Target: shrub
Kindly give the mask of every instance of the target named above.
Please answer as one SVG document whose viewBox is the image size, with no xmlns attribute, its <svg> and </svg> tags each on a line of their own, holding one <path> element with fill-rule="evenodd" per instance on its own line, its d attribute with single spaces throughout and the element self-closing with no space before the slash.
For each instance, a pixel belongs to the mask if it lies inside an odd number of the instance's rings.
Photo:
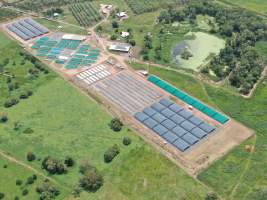
<svg viewBox="0 0 267 200">
<path fill-rule="evenodd" d="M 37 175 L 33 174 L 32 176 L 33 180 L 37 180 Z"/>
<path fill-rule="evenodd" d="M 120 150 L 118 146 L 119 145 L 114 144 L 116 145 L 114 145 L 107 150 L 104 154 L 104 161 L 107 163 L 111 162 L 120 152 Z"/>
<path fill-rule="evenodd" d="M 3 168 L 7 168 L 9 166 L 5 164 L 4 166 L 3 164 Z"/>
<path fill-rule="evenodd" d="M 16 181 L 16 185 L 20 186 L 20 184 L 21 186 L 23 182 L 21 181 L 23 180 L 18 179 Z"/>
<path fill-rule="evenodd" d="M 43 185 L 40 185 L 36 188 L 36 192 L 40 194 L 40 200 L 44 200 L 53 199 L 60 194 L 60 191 L 55 187 L 48 181 L 45 181 L 41 184 Z"/>
<path fill-rule="evenodd" d="M 0 199 L 4 199 L 5 195 L 5 194 L 0 192 Z"/>
<path fill-rule="evenodd" d="M 22 192 L 23 197 L 24 196 L 28 195 L 29 192 L 28 189 L 24 189 Z"/>
<path fill-rule="evenodd" d="M 113 131 L 117 132 L 121 131 L 123 124 L 118 118 L 113 118 L 115 119 L 112 119 L 109 125 L 110 127 Z"/>
<path fill-rule="evenodd" d="M 18 196 L 17 196 L 13 199 L 16 200 L 20 200 Z"/>
<path fill-rule="evenodd" d="M 11 77 L 7 77 L 6 82 L 7 83 L 11 83 L 12 79 Z"/>
<path fill-rule="evenodd" d="M 216 194 L 212 192 L 210 192 L 206 195 L 205 200 L 217 200 L 218 198 Z"/>
<path fill-rule="evenodd" d="M 85 161 L 82 161 L 79 168 L 79 172 L 83 174 L 87 171 L 90 170 L 94 169 L 94 167 L 90 164 L 88 160 L 83 160 Z"/>
<path fill-rule="evenodd" d="M 17 98 L 13 98 L 9 100 L 8 100 L 4 103 L 4 107 L 8 108 L 13 106 L 19 103 L 19 100 Z"/>
<path fill-rule="evenodd" d="M 32 96 L 33 94 L 34 93 L 30 90 L 28 90 L 27 93 L 28 96 Z"/>
<path fill-rule="evenodd" d="M 67 156 L 65 159 L 64 164 L 68 167 L 72 167 L 73 166 L 75 162 L 74 161 L 71 157 Z"/>
<path fill-rule="evenodd" d="M 82 177 L 79 182 L 80 182 L 80 186 L 84 189 L 88 191 L 92 191 L 92 192 L 96 191 L 102 186 L 104 181 L 102 175 L 97 171 L 99 170 L 94 169 L 92 170 L 86 171 L 86 172 Z"/>
<path fill-rule="evenodd" d="M 4 123 L 8 121 L 8 117 L 7 114 L 3 113 L 0 115 L 0 123 Z"/>
<path fill-rule="evenodd" d="M 124 137 L 123 140 L 123 144 L 127 146 L 131 144 L 131 142 L 132 142 L 130 138 L 126 137 Z"/>
<path fill-rule="evenodd" d="M 62 174 L 67 172 L 66 168 L 59 160 L 52 158 L 49 156 L 45 158 L 44 159 L 42 163 L 42 168 L 49 172 L 51 174 Z"/>
<path fill-rule="evenodd" d="M 14 85 L 11 81 L 9 84 L 8 82 L 8 91 L 13 91 L 14 89 Z"/>
<path fill-rule="evenodd" d="M 143 57 L 143 60 L 147 61 L 148 59 L 149 61 L 149 57 L 146 53 Z"/>
<path fill-rule="evenodd" d="M 29 185 L 34 183 L 34 180 L 32 176 L 30 177 L 28 177 L 26 183 L 27 184 Z"/>
<path fill-rule="evenodd" d="M 117 38 L 117 36 L 113 34 L 114 35 L 111 35 L 110 39 L 112 40 L 116 40 Z"/>
<path fill-rule="evenodd" d="M 28 98 L 28 94 L 24 92 L 25 93 L 20 94 L 20 97 L 18 98 L 23 99 L 27 99 Z"/>
<path fill-rule="evenodd" d="M 18 89 L 20 86 L 18 82 L 15 82 L 14 87 L 16 89 Z"/>
<path fill-rule="evenodd" d="M 27 155 L 27 160 L 30 161 L 30 162 L 35 160 L 36 158 L 35 154 L 32 152 L 28 152 Z"/>
<path fill-rule="evenodd" d="M 136 44 L 135 40 L 130 40 L 129 43 L 133 46 L 137 45 Z"/>
<path fill-rule="evenodd" d="M 119 25 L 117 21 L 113 21 L 112 24 L 112 28 L 113 28 L 116 29 L 114 28 L 119 28 Z"/>
</svg>

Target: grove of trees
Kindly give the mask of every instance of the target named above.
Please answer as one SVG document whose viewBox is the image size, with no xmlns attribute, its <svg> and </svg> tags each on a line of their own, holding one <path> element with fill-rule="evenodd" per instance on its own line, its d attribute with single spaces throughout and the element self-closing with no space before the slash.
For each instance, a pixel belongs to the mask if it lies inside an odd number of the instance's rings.
<svg viewBox="0 0 267 200">
<path fill-rule="evenodd" d="M 207 15 L 214 18 L 219 28 L 213 28 L 210 32 L 226 39 L 226 45 L 224 49 L 222 49 L 218 56 L 215 56 L 207 67 L 213 71 L 221 80 L 229 76 L 229 80 L 231 85 L 239 89 L 242 94 L 248 94 L 260 77 L 266 63 L 255 47 L 256 43 L 259 41 L 267 41 L 267 24 L 262 18 L 252 13 L 239 8 L 226 7 L 210 0 L 201 0 L 197 1 L 193 1 L 187 4 L 183 9 L 179 10 L 171 9 L 162 11 L 158 19 L 162 23 L 166 24 L 174 22 L 188 20 L 195 27 L 197 15 Z M 203 70 L 204 72 L 208 72 L 208 70 Z"/>
</svg>

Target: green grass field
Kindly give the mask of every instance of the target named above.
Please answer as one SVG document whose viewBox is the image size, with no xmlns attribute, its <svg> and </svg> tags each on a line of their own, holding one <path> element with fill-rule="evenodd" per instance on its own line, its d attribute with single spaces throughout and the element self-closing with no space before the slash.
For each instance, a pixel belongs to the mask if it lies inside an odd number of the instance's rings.
<svg viewBox="0 0 267 200">
<path fill-rule="evenodd" d="M 224 2 L 231 3 L 229 4 L 234 4 L 243 8 L 247 8 L 246 9 L 254 11 L 262 14 L 267 15 L 267 1 L 263 0 L 221 0 Z"/>
<path fill-rule="evenodd" d="M 9 109 L 4 109 L 1 104 L 1 111 L 8 113 L 9 121 L 5 124 L 0 124 L 0 149 L 19 160 L 33 167 L 43 174 L 48 175 L 40 166 L 42 158 L 48 155 L 52 155 L 59 159 L 64 159 L 66 155 L 73 157 L 77 164 L 68 171 L 67 175 L 54 175 L 50 177 L 65 188 L 61 190 L 62 196 L 69 196 L 73 188 L 77 186 L 80 175 L 78 171 L 79 163 L 83 160 L 88 160 L 101 171 L 104 177 L 104 185 L 100 190 L 95 193 L 89 193 L 83 192 L 80 198 L 81 200 L 94 199 L 109 199 L 113 200 L 126 199 L 149 199 L 175 199 L 185 197 L 192 200 L 199 199 L 204 199 L 207 189 L 187 175 L 184 171 L 171 162 L 125 127 L 121 132 L 115 133 L 109 128 L 108 124 L 112 118 L 96 102 L 79 92 L 62 79 L 56 76 L 51 72 L 49 76 L 44 76 L 44 80 L 34 85 L 34 95 L 28 99 Z M 121 152 L 111 164 L 105 164 L 103 160 L 103 154 L 112 144 L 117 144 L 121 147 Z M 33 162 L 26 161 L 26 153 L 32 150 L 36 155 L 38 159 Z M 122 146 L 122 137 L 127 136 L 133 140 L 132 144 L 128 147 Z M 13 181 L 5 186 L 2 192 L 7 193 L 14 187 Z M 5 44 L 13 44 L 6 37 L 2 36 L 1 40 L 5 40 Z M 14 130 L 14 122 L 21 124 L 19 130 Z M 30 128 L 31 132 L 24 131 Z M 6 179 L 1 174 L 1 178 Z"/>
<path fill-rule="evenodd" d="M 266 147 L 267 139 L 267 84 L 266 86 L 267 77 L 258 88 L 254 96 L 250 100 L 246 100 L 239 96 L 230 93 L 223 89 L 217 89 L 209 85 L 204 84 L 195 80 L 194 78 L 171 71 L 150 67 L 150 72 L 173 84 L 177 87 L 182 89 L 194 96 L 199 98 L 203 101 L 220 110 L 224 111 L 226 114 L 243 123 L 256 131 L 257 138 L 255 142 L 255 137 L 252 138 L 233 150 L 199 175 L 199 180 L 210 186 L 224 198 L 226 199 L 241 200 L 257 200 L 254 196 L 257 190 L 266 188 L 267 183 L 267 179 L 266 175 L 267 171 L 266 165 L 267 155 Z M 250 154 L 245 149 L 246 144 L 252 145 L 255 143 L 256 147 L 255 153 Z M 136 69 L 146 68 L 139 65 L 132 66 Z"/>
<path fill-rule="evenodd" d="M 52 21 L 42 18 L 36 18 L 35 20 L 41 24 L 47 27 L 48 29 L 56 31 L 60 31 L 68 33 L 77 34 L 86 35 L 87 33 L 87 31 L 83 28 L 78 26 L 67 24 L 62 23 L 54 21 Z M 62 28 L 59 28 L 60 27 Z"/>
</svg>

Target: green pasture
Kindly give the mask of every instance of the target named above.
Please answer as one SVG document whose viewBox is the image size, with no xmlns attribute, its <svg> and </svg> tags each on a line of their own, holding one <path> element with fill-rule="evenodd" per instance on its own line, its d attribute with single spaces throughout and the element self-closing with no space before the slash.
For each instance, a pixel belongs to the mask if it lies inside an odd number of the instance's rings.
<svg viewBox="0 0 267 200">
<path fill-rule="evenodd" d="M 261 14 L 267 15 L 267 1 L 263 0 L 221 0 L 224 2 L 236 5 L 240 7 L 245 8 L 249 10 L 251 10 Z"/>
<path fill-rule="evenodd" d="M 55 21 L 48 20 L 43 18 L 35 18 L 36 21 L 45 26 L 49 29 L 55 31 L 59 31 L 69 33 L 75 34 L 86 35 L 87 33 L 87 32 L 84 28 L 80 27 L 77 25 L 67 24 Z"/>
</svg>

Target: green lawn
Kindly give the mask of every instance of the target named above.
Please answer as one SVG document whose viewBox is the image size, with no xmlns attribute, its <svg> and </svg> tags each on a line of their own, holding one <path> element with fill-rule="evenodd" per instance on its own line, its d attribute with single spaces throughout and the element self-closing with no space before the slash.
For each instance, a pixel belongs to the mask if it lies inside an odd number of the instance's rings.
<svg viewBox="0 0 267 200">
<path fill-rule="evenodd" d="M 35 20 L 41 24 L 47 27 L 48 29 L 56 31 L 60 31 L 68 33 L 77 34 L 86 35 L 87 33 L 87 31 L 83 28 L 76 25 L 77 26 L 70 24 L 66 24 L 54 21 L 52 21 L 42 18 L 36 18 Z M 61 28 L 58 27 L 62 26 L 61 27 Z"/>
<path fill-rule="evenodd" d="M 239 96 L 230 93 L 224 90 L 215 88 L 209 85 L 202 84 L 191 77 L 174 72 L 169 72 L 164 69 L 157 69 L 151 66 L 150 72 L 159 76 L 163 79 L 186 91 L 186 92 L 223 111 L 228 115 L 243 123 L 256 131 L 257 136 L 256 145 L 256 151 L 251 155 L 245 150 L 244 146 L 248 144 L 252 145 L 255 141 L 255 138 L 250 139 L 240 146 L 236 148 L 199 175 L 199 179 L 206 184 L 210 186 L 223 197 L 226 199 L 245 200 L 257 200 L 254 196 L 256 191 L 261 188 L 266 188 L 267 184 L 267 161 L 266 163 L 267 157 L 267 122 L 267 77 L 258 88 L 254 96 L 250 100 L 246 100 Z M 133 65 L 137 70 L 143 67 L 139 65 Z"/>
<path fill-rule="evenodd" d="M 50 176 L 55 180 L 63 187 L 68 189 L 61 190 L 62 196 L 68 196 L 73 188 L 77 186 L 80 175 L 78 171 L 79 163 L 83 160 L 89 160 L 91 164 L 97 167 L 103 175 L 105 180 L 104 185 L 100 190 L 95 193 L 89 193 L 83 192 L 80 198 L 81 200 L 94 199 L 109 199 L 113 200 L 126 199 L 142 199 L 146 200 L 163 199 L 170 200 L 185 197 L 192 200 L 199 199 L 204 199 L 207 189 L 187 175 L 184 171 L 171 162 L 147 144 L 126 127 L 121 132 L 116 133 L 111 130 L 108 125 L 112 117 L 94 101 L 75 89 L 66 82 L 51 72 L 50 74 L 37 81 L 32 86 L 34 90 L 34 95 L 28 99 L 22 101 L 17 105 L 9 109 L 5 109 L 0 105 L 1 111 L 8 113 L 9 121 L 5 124 L 0 124 L 0 149 L 21 161 L 33 167 L 42 173 L 47 174 L 40 166 L 42 158 L 48 155 L 51 155 L 59 159 L 63 159 L 67 156 L 72 156 L 77 163 L 73 168 L 69 169 L 67 174 Z M 121 153 L 109 164 L 105 164 L 103 160 L 103 154 L 112 144 L 118 144 L 121 149 Z M 26 161 L 26 154 L 30 151 L 34 152 L 38 159 L 33 162 Z M 129 136 L 133 141 L 131 145 L 127 147 L 122 145 L 122 137 Z M 2 40 L 6 39 L 5 48 L 19 48 L 2 35 Z M 14 122 L 21 124 L 19 130 L 14 130 Z M 7 188 L 3 189 L 3 193 L 10 193 L 8 189 L 16 186 L 11 185 Z M 23 69 L 26 65 L 19 67 Z M 24 131 L 31 129 L 31 132 Z M 10 54 L 15 53 L 11 51 Z"/>
<path fill-rule="evenodd" d="M 267 1 L 265 0 L 223 0 L 221 1 L 228 2 L 231 4 L 234 4 L 247 9 L 263 14 L 267 15 Z"/>
</svg>

